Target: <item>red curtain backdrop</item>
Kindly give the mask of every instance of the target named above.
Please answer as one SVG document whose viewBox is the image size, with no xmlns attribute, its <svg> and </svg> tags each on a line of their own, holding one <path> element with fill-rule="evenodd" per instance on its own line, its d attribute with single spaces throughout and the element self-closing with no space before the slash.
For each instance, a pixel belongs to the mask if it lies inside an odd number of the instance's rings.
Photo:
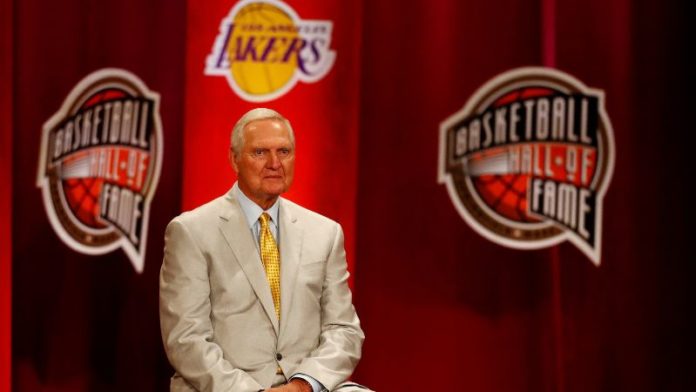
<svg viewBox="0 0 696 392">
<path fill-rule="evenodd" d="M 143 391 L 166 390 L 171 370 L 162 350 L 158 316 L 158 276 L 162 258 L 163 234 L 167 222 L 180 211 L 181 166 L 185 25 L 185 3 L 181 1 L 52 1 L 14 1 L 13 148 L 14 171 L 12 191 L 13 343 L 13 391 Z M 57 111 L 72 88 L 88 74 L 105 67 L 123 68 L 135 74 L 152 90 L 159 93 L 164 143 L 164 156 L 159 183 L 151 208 L 145 265 L 142 274 L 136 273 L 122 250 L 99 256 L 83 255 L 67 247 L 57 236 L 49 223 L 39 189 L 35 186 L 42 124 Z"/>
<path fill-rule="evenodd" d="M 164 355 L 159 332 L 157 286 L 165 226 L 172 217 L 226 192 L 236 179 L 226 159 L 230 130 L 239 116 L 256 105 L 274 108 L 291 119 L 297 138 L 297 171 L 290 199 L 339 221 L 344 227 L 357 308 L 367 336 L 362 359 L 353 378 L 379 391 L 441 390 L 565 392 L 598 391 L 692 391 L 695 387 L 694 341 L 691 226 L 695 219 L 690 201 L 693 96 L 692 23 L 684 5 L 672 2 L 646 4 L 620 0 L 395 1 L 286 1 L 303 20 L 330 20 L 333 24 L 331 49 L 337 53 L 332 69 L 317 83 L 300 82 L 284 96 L 264 103 L 245 102 L 234 93 L 224 77 L 204 76 L 205 60 L 234 1 L 78 1 L 0 0 L 0 185 L 0 321 L 0 389 L 18 391 L 166 391 L 172 371 Z M 573 245 L 565 243 L 547 249 L 528 251 L 508 249 L 484 239 L 462 220 L 437 177 L 439 123 L 458 110 L 481 85 L 499 73 L 518 67 L 544 65 L 564 70 L 591 87 L 605 90 L 607 112 L 613 125 L 616 148 L 614 176 L 604 200 L 601 267 L 597 267 Z M 121 67 L 138 75 L 150 89 L 160 94 L 165 158 L 152 207 L 144 272 L 137 274 L 121 249 L 103 256 L 83 256 L 64 245 L 50 226 L 35 182 L 42 126 L 83 76 L 103 67 Z M 11 369 L 9 335 L 12 326 Z"/>
<path fill-rule="evenodd" d="M 620 391 L 691 390 L 696 372 L 688 308 L 692 308 L 693 289 L 689 289 L 690 249 L 686 232 L 693 215 L 685 183 L 693 128 L 678 113 L 690 112 L 691 99 L 686 50 L 689 35 L 686 17 L 678 4 L 638 4 L 625 1 L 543 1 L 539 4 L 514 0 L 498 2 L 463 1 L 425 2 L 383 1 L 366 6 L 364 17 L 363 63 L 358 206 L 357 278 L 358 306 L 368 338 L 357 378 L 378 390 L 416 390 L 424 384 L 428 390 L 520 391 Z M 458 216 L 443 186 L 437 183 L 438 123 L 461 108 L 477 87 L 502 71 L 526 65 L 553 65 L 606 92 L 607 111 L 613 124 L 617 151 L 614 178 L 605 197 L 602 266 L 597 268 L 573 246 L 566 243 L 547 250 L 521 251 L 500 247 L 480 237 Z"/>
</svg>

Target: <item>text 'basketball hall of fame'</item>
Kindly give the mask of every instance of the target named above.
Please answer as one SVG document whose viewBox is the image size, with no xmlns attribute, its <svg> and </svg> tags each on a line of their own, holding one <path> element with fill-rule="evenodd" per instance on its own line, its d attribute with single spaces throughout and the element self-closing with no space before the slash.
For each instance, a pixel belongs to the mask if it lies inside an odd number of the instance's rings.
<svg viewBox="0 0 696 392">
<path fill-rule="evenodd" d="M 534 249 L 551 246 L 567 240 L 583 251 L 596 265 L 600 264 L 601 244 L 602 202 L 613 172 L 614 158 L 614 142 L 612 128 L 604 106 L 604 93 L 600 90 L 590 89 L 574 77 L 554 69 L 535 67 L 526 67 L 509 71 L 494 78 L 474 93 L 463 109 L 446 119 L 440 127 L 439 182 L 444 183 L 453 203 L 465 221 L 481 235 L 501 245 L 521 249 Z"/>
<path fill-rule="evenodd" d="M 76 251 L 90 255 L 100 255 L 122 248 L 138 273 L 143 271 L 150 203 L 158 182 L 162 158 L 163 145 L 158 94 L 149 90 L 137 76 L 125 70 L 109 68 L 94 72 L 78 83 L 67 97 L 59 111 L 44 124 L 39 162 L 37 185 L 42 189 L 44 205 L 53 228 L 63 242 Z"/>
</svg>

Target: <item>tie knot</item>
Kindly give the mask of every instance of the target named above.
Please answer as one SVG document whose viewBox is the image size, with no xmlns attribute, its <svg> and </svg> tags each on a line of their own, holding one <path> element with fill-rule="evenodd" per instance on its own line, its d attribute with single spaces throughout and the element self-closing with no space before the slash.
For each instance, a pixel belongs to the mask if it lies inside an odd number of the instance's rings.
<svg viewBox="0 0 696 392">
<path fill-rule="evenodd" d="M 259 218 L 259 220 L 261 224 L 262 227 L 267 227 L 270 219 L 270 217 L 267 212 L 263 212 Z"/>
</svg>

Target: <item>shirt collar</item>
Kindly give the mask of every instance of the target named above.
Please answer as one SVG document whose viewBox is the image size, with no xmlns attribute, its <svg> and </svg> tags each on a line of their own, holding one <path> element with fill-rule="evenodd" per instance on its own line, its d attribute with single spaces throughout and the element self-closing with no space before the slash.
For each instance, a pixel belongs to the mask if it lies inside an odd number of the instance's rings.
<svg viewBox="0 0 696 392">
<path fill-rule="evenodd" d="M 238 183 L 235 182 L 233 189 L 234 191 L 240 206 L 246 218 L 249 227 L 253 228 L 264 211 L 261 207 L 246 196 L 239 188 Z M 279 203 L 280 198 L 278 198 L 274 204 L 266 211 L 275 225 L 278 225 Z"/>
</svg>

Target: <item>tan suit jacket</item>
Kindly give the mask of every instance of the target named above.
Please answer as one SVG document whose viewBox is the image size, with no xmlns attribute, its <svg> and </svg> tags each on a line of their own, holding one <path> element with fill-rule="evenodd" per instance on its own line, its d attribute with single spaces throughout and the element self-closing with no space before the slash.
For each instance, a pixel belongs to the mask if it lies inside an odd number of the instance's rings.
<svg viewBox="0 0 696 392">
<path fill-rule="evenodd" d="M 257 391 L 271 386 L 279 366 L 287 378 L 297 373 L 309 374 L 330 390 L 349 377 L 360 359 L 364 335 L 354 308 L 349 287 L 342 229 L 338 223 L 281 198 L 279 208 L 279 228 L 281 263 L 281 319 L 277 319 L 270 290 L 255 241 L 234 194 L 231 190 L 228 194 L 173 219 L 166 229 L 164 260 L 160 275 L 160 320 L 165 351 L 176 372 L 171 382 L 171 391 Z"/>
</svg>

